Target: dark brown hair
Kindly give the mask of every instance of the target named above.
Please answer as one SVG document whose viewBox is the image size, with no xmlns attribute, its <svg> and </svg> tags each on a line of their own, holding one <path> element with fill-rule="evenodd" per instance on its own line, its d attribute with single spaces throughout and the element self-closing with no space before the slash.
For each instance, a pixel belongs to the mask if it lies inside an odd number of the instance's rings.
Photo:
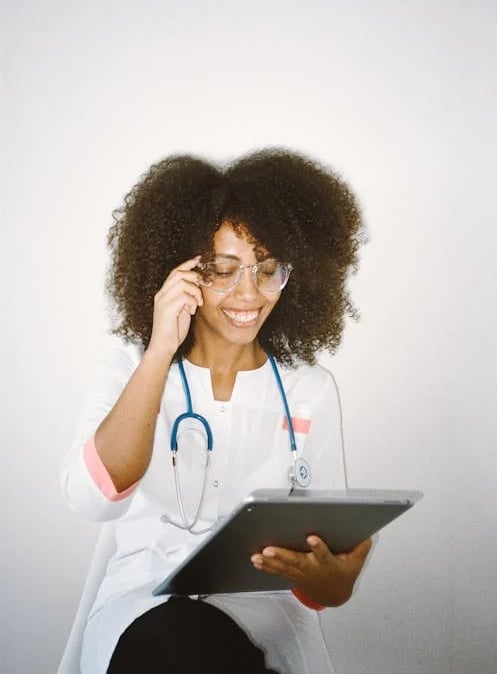
<svg viewBox="0 0 497 674">
<path fill-rule="evenodd" d="M 112 259 L 106 287 L 117 311 L 117 322 L 113 331 L 128 340 L 149 344 L 152 328 L 154 296 L 172 269 L 193 256 L 212 250 L 214 232 L 226 221 L 250 233 L 250 237 L 277 258 L 293 265 L 293 271 L 280 299 L 259 332 L 260 345 L 284 364 L 294 364 L 298 358 L 313 364 L 320 350 L 335 351 L 341 340 L 345 315 L 356 316 L 346 286 L 348 274 L 357 267 L 359 246 L 364 239 L 364 229 L 357 201 L 348 186 L 333 170 L 301 154 L 277 148 L 270 148 L 252 153 L 223 167 L 217 166 L 203 159 L 187 155 L 170 156 L 152 166 L 126 196 L 123 205 L 113 213 L 114 222 L 107 237 Z M 194 344 L 192 329 L 178 351 L 177 357 L 186 355 Z"/>
</svg>

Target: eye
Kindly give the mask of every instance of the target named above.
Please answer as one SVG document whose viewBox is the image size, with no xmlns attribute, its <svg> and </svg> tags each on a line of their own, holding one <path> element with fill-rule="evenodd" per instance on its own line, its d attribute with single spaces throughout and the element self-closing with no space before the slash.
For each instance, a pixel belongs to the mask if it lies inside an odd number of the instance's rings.
<svg viewBox="0 0 497 674">
<path fill-rule="evenodd" d="M 259 272 L 265 276 L 271 277 L 278 273 L 279 269 L 280 269 L 280 265 L 277 260 L 273 259 L 269 259 L 262 262 L 259 266 Z"/>
<path fill-rule="evenodd" d="M 213 261 L 203 265 L 203 275 L 208 278 L 227 278 L 231 277 L 236 274 L 239 266 L 232 263 L 219 261 Z"/>
<path fill-rule="evenodd" d="M 238 267 L 239 266 L 231 264 L 223 263 L 213 263 L 213 272 L 216 276 L 221 277 L 229 277 L 237 273 Z"/>
</svg>

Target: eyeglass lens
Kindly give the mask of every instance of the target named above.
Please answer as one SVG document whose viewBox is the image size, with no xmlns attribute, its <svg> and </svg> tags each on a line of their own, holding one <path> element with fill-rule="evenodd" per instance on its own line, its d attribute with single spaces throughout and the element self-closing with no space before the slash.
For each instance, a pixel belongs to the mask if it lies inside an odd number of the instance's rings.
<svg viewBox="0 0 497 674">
<path fill-rule="evenodd" d="M 288 279 L 291 268 L 288 264 L 281 263 L 273 259 L 269 259 L 252 266 L 239 265 L 236 261 L 222 260 L 216 260 L 199 265 L 199 269 L 201 273 L 201 283 L 216 291 L 228 291 L 234 288 L 239 281 L 243 269 L 255 270 L 255 281 L 258 288 L 270 292 L 276 292 L 282 289 L 285 285 Z"/>
</svg>

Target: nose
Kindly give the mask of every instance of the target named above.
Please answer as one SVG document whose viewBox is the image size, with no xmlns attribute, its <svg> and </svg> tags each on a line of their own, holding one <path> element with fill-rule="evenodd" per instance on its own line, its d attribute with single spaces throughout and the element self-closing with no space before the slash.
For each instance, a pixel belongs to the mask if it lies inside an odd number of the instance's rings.
<svg viewBox="0 0 497 674">
<path fill-rule="evenodd" d="M 237 285 L 234 289 L 235 296 L 245 299 L 250 299 L 258 295 L 258 290 L 254 278 L 253 270 L 251 266 L 248 265 L 241 268 L 240 279 Z"/>
</svg>

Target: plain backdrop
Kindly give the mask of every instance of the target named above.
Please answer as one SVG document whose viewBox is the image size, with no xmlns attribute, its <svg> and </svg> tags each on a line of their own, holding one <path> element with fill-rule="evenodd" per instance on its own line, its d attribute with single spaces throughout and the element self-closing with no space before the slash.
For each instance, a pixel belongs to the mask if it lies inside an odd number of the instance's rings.
<svg viewBox="0 0 497 674">
<path fill-rule="evenodd" d="M 250 3 L 167 0 L 87 0 L 3 0 L 2 148 L 1 461 L 1 670 L 3 674 L 52 674 L 64 647 L 98 528 L 68 510 L 59 495 L 58 471 L 71 439 L 108 323 L 103 289 L 107 262 L 106 235 L 114 209 L 147 166 L 169 153 L 190 152 L 222 161 L 262 146 L 279 145 L 302 151 L 336 168 L 358 193 L 371 240 L 362 252 L 360 271 L 349 283 L 362 320 L 347 323 L 343 344 L 335 356 L 321 359 L 334 371 L 341 387 L 350 485 L 357 487 L 414 488 L 425 492 L 423 501 L 383 532 L 357 593 L 348 605 L 322 615 L 338 674 L 494 674 L 497 670 L 497 509 L 496 392 L 497 388 L 496 235 L 497 4 L 492 0 L 254 1 Z"/>
</svg>

